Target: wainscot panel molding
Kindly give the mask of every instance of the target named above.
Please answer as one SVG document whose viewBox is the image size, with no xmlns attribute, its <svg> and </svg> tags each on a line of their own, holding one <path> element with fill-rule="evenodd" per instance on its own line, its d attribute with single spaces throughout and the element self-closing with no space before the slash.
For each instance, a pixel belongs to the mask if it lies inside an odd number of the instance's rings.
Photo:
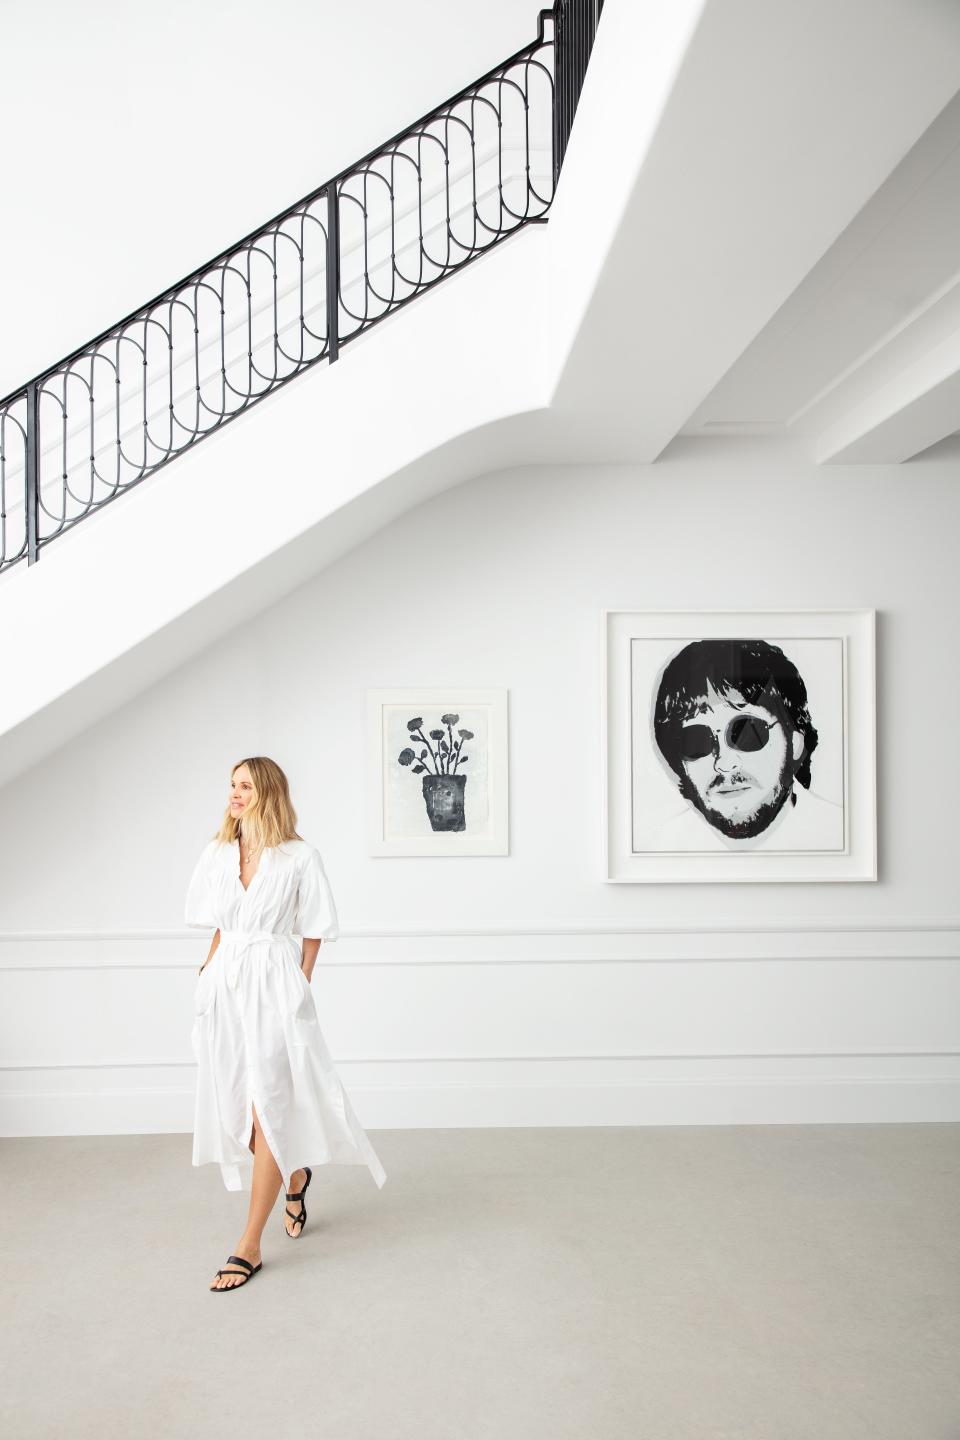
<svg viewBox="0 0 960 1440">
<path fill-rule="evenodd" d="M 960 920 L 894 922 L 745 926 L 610 926 L 581 924 L 419 930 L 378 928 L 344 932 L 335 946 L 321 948 L 313 981 L 325 1035 L 363 1123 L 370 1128 L 867 1123 L 960 1121 Z M 195 972 L 208 951 L 209 934 L 179 929 L 6 932 L 0 935 L 0 1128 L 6 1136 L 183 1133 L 192 1129 L 194 1064 L 189 1040 Z M 43 1014 L 43 1028 L 23 1024 L 33 1014 Z"/>
</svg>

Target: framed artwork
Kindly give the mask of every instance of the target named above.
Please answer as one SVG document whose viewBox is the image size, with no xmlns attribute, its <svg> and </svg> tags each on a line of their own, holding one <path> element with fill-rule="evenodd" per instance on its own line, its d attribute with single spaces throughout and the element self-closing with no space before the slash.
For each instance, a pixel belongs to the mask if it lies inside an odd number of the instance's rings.
<svg viewBox="0 0 960 1440">
<path fill-rule="evenodd" d="M 376 689 L 368 691 L 369 786 L 368 831 L 370 854 L 382 856 L 503 855 L 508 853 L 507 690 L 452 688 Z"/>
<path fill-rule="evenodd" d="M 795 612 L 604 612 L 603 785 L 607 880 L 624 882 L 876 881 L 875 611 Z"/>
</svg>

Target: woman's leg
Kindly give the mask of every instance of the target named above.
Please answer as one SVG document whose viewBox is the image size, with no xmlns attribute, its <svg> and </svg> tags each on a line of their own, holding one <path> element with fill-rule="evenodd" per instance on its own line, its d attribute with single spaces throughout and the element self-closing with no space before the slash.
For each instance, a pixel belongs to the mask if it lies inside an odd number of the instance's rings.
<svg viewBox="0 0 960 1440">
<path fill-rule="evenodd" d="M 274 1207 L 282 1182 L 280 1171 L 263 1135 L 254 1106 L 253 1111 L 253 1140 L 254 1162 L 250 1201 L 246 1228 L 241 1239 L 232 1252 L 256 1265 L 261 1261 L 260 1240 L 269 1216 Z M 224 1288 L 243 1282 L 244 1275 L 227 1275 L 213 1278 L 213 1288 Z"/>
<path fill-rule="evenodd" d="M 292 1215 L 290 1208 L 284 1205 L 284 1222 L 287 1233 L 296 1239 L 302 1228 L 302 1222 L 292 1217 L 298 1212 L 294 1211 Z M 307 1178 L 306 1168 L 301 1168 L 294 1171 L 291 1176 L 290 1187 L 290 1194 L 296 1194 L 301 1192 Z M 255 1142 L 257 1127 L 255 1123 L 251 1128 L 249 1147 L 256 1157 Z"/>
</svg>

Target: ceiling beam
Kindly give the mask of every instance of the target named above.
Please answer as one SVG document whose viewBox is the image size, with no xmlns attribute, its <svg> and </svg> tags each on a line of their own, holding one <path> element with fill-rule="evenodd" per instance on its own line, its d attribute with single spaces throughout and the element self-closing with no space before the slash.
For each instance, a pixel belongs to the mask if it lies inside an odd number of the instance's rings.
<svg viewBox="0 0 960 1440">
<path fill-rule="evenodd" d="M 814 453 L 818 463 L 899 463 L 910 459 L 960 429 L 960 276 L 889 335 L 791 420 L 791 428 L 815 436 Z"/>
<path fill-rule="evenodd" d="M 635 170 L 623 217 L 571 343 L 562 348 L 551 404 L 597 460 L 655 460 L 958 90 L 960 79 L 960 9 L 928 0 L 808 0 L 802 5 L 771 4 L 769 0 L 727 0 L 705 6 L 650 140 L 638 148 L 632 119 L 639 101 L 630 86 L 613 95 L 585 87 L 556 204 L 555 224 L 563 213 L 564 186 L 580 194 L 565 168 L 590 165 L 599 145 L 612 145 Z M 597 44 L 616 18 L 621 54 L 641 53 L 644 6 L 626 4 L 603 14 Z M 551 288 L 561 307 L 564 288 L 577 285 L 575 227 L 563 216 L 572 254 L 567 257 L 558 232 Z"/>
</svg>

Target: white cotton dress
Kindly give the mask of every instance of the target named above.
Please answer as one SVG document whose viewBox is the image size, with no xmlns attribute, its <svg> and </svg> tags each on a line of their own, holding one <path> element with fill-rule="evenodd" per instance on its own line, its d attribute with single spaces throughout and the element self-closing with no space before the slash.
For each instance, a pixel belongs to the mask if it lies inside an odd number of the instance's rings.
<svg viewBox="0 0 960 1440">
<path fill-rule="evenodd" d="M 196 981 L 192 1041 L 198 1068 L 192 1165 L 218 1162 L 227 1190 L 250 1190 L 254 1157 L 249 1148 L 254 1104 L 266 1142 L 281 1172 L 286 1192 L 294 1170 L 331 1163 L 366 1164 L 379 1188 L 387 1176 L 344 1091 L 322 1034 L 312 988 L 301 967 L 301 950 L 293 935 L 331 942 L 340 934 L 335 907 L 320 853 L 308 841 L 292 840 L 263 851 L 257 870 L 246 891 L 241 884 L 239 846 L 211 840 L 202 852 L 189 883 L 185 907 L 186 925 L 222 932 L 217 950 Z"/>
</svg>

